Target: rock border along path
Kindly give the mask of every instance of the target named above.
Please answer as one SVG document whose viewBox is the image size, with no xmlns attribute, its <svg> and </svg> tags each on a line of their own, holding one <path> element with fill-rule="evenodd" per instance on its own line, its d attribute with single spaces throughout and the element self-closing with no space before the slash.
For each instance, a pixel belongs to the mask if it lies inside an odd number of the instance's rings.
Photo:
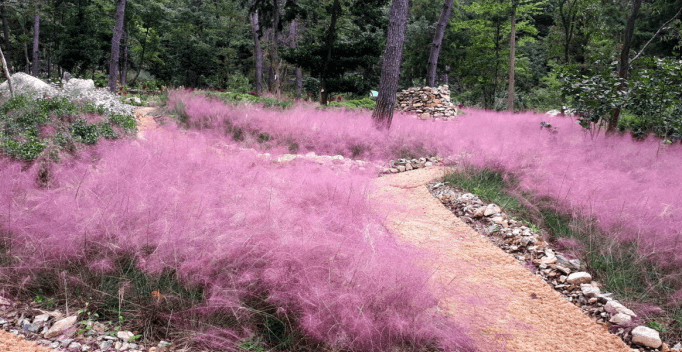
<svg viewBox="0 0 682 352">
<path fill-rule="evenodd" d="M 440 300 L 440 308 L 470 330 L 470 335 L 476 340 L 480 351 L 542 352 L 546 351 L 585 352 L 629 352 L 633 351 L 619 338 L 609 333 L 518 262 L 463 222 L 429 193 L 426 184 L 443 175 L 443 169 L 428 168 L 377 178 L 377 188 L 372 195 L 373 200 L 386 217 L 385 224 L 399 239 L 412 244 L 425 251 L 425 267 L 432 273 L 431 281 Z M 397 210 L 395 204 L 402 204 Z"/>
</svg>

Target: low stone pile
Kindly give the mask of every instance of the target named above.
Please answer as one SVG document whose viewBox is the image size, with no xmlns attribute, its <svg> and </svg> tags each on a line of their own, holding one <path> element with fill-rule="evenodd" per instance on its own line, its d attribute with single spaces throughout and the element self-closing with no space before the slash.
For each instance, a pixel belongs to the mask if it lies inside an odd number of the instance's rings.
<svg viewBox="0 0 682 352">
<path fill-rule="evenodd" d="M 449 120 L 455 117 L 459 112 L 456 105 L 450 103 L 450 93 L 448 85 L 444 85 L 439 87 L 413 87 L 396 94 L 397 105 L 399 109 L 405 112 L 409 112 L 416 113 L 420 119 L 428 119 L 432 118 L 436 119 Z"/>
<path fill-rule="evenodd" d="M 17 302 L 0 296 L 0 327 L 4 330 L 44 346 L 59 350 L 75 352 L 94 352 L 117 351 L 140 352 L 162 352 L 185 351 L 166 341 L 152 343 L 148 341 L 142 342 L 138 341 L 139 336 L 134 332 L 117 329 L 112 323 L 107 324 L 89 319 L 87 315 L 83 313 L 85 309 L 76 312 L 68 316 L 59 311 L 45 311 L 38 308 L 35 302 Z"/>
<path fill-rule="evenodd" d="M 447 186 L 440 182 L 429 184 L 429 191 L 457 216 L 503 250 L 510 254 L 549 284 L 567 300 L 577 306 L 601 325 L 618 335 L 636 351 L 682 352 L 682 344 L 678 343 L 673 346 L 662 342 L 658 331 L 645 326 L 636 326 L 642 322 L 635 313 L 613 298 L 613 294 L 601 292 L 599 283 L 592 280 L 591 275 L 583 270 L 582 264 L 576 259 L 569 259 L 552 249 L 541 232 L 536 228 L 531 228 L 511 218 L 497 205 L 484 203 L 478 196 Z"/>
<path fill-rule="evenodd" d="M 383 168 L 382 173 L 387 174 L 397 173 L 402 172 L 428 167 L 441 164 L 442 158 L 436 156 L 431 157 L 423 157 L 416 159 L 409 159 L 401 158 L 403 159 L 390 160 L 388 168 Z"/>
</svg>

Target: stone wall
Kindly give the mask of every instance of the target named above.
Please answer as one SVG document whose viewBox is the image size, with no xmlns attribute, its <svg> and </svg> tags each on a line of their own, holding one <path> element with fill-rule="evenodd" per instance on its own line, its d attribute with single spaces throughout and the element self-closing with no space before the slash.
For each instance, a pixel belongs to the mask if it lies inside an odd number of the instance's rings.
<svg viewBox="0 0 682 352">
<path fill-rule="evenodd" d="M 398 93 L 396 96 L 398 109 L 407 112 L 416 113 L 420 119 L 428 119 L 433 118 L 447 120 L 454 118 L 459 112 L 456 105 L 450 103 L 450 92 L 447 84 L 439 87 L 413 87 Z"/>
</svg>

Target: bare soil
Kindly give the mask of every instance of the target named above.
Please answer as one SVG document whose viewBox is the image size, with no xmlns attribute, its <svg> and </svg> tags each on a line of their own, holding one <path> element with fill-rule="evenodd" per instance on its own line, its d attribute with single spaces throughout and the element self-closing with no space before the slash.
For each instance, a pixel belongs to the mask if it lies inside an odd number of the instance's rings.
<svg viewBox="0 0 682 352">
<path fill-rule="evenodd" d="M 461 325 L 468 328 L 480 351 L 543 352 L 547 351 L 586 352 L 628 352 L 632 351 L 620 338 L 609 333 L 553 289 L 510 256 L 460 220 L 428 192 L 426 184 L 443 175 L 444 169 L 428 168 L 381 177 L 376 181 L 377 187 L 372 196 L 378 210 L 386 215 L 385 224 L 398 238 L 425 251 L 424 266 L 432 273 L 431 280 L 439 299 L 439 307 Z"/>
<path fill-rule="evenodd" d="M 55 352 L 52 349 L 40 346 L 35 343 L 36 342 L 26 340 L 21 336 L 15 335 L 0 329 L 0 352 L 10 351 L 13 352 Z"/>
</svg>

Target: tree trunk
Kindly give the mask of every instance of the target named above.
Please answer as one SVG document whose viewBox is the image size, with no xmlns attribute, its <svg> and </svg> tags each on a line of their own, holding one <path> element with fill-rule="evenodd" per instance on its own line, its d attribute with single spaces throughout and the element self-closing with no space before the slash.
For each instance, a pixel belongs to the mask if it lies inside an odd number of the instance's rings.
<svg viewBox="0 0 682 352">
<path fill-rule="evenodd" d="M 32 75 L 37 77 L 40 73 L 39 45 L 40 25 L 40 17 L 37 5 L 36 5 L 34 17 L 34 25 L 33 42 L 32 57 L 33 61 L 32 70 Z"/>
<path fill-rule="evenodd" d="M 298 32 L 298 22 L 295 18 L 294 20 L 292 20 L 290 25 L 291 45 L 293 48 L 297 48 Z M 296 98 L 300 98 L 302 93 L 302 72 L 300 67 L 296 67 L 295 74 L 296 83 L 295 96 Z"/>
<path fill-rule="evenodd" d="M 516 4 L 514 0 L 512 6 L 511 22 L 510 45 L 510 54 L 509 63 L 510 69 L 509 73 L 508 90 L 507 110 L 513 113 L 514 109 L 514 99 L 515 79 L 514 75 L 515 71 L 515 47 L 516 43 L 515 39 L 516 33 Z"/>
<path fill-rule="evenodd" d="M 629 72 L 629 55 L 636 19 L 639 10 L 641 6 L 642 0 L 633 0 L 633 7 L 625 29 L 623 45 L 620 58 L 619 77 L 624 80 L 628 78 Z M 620 108 L 616 108 L 608 121 L 606 133 L 611 134 L 616 132 L 620 113 Z M 624 83 L 619 88 L 620 91 L 625 88 Z"/>
<path fill-rule="evenodd" d="M 123 59 L 121 77 L 121 85 L 125 87 L 127 84 L 128 61 L 128 35 L 127 31 L 124 32 L 123 41 L 123 47 L 124 45 L 123 54 Z"/>
<path fill-rule="evenodd" d="M 136 74 L 132 81 L 131 80 L 130 85 L 134 84 L 138 78 L 141 71 L 144 59 L 144 56 L 146 48 L 147 38 L 149 33 L 150 27 L 146 27 L 146 33 L 142 44 L 142 48 L 140 60 L 138 65 Z"/>
<path fill-rule="evenodd" d="M 327 54 L 324 62 L 323 69 L 320 79 L 321 94 L 320 95 L 320 105 L 327 105 L 328 99 L 328 93 L 326 76 L 328 71 L 329 65 L 331 61 L 332 55 L 333 47 L 336 37 L 336 25 L 341 7 L 340 6 L 340 0 L 334 0 L 332 11 L 332 15 L 329 29 L 326 40 Z"/>
<path fill-rule="evenodd" d="M 28 53 L 28 47 L 26 42 L 24 42 L 23 45 L 25 59 L 26 63 L 25 68 L 25 73 L 30 74 L 30 68 L 31 64 L 30 59 Z"/>
<path fill-rule="evenodd" d="M 10 96 L 14 98 L 14 94 L 10 75 L 7 67 L 7 63 L 4 55 L 1 48 L 0 49 L 0 62 L 2 65 L 4 73 L 8 83 L 8 85 L 10 92 Z"/>
<path fill-rule="evenodd" d="M 295 71 L 296 83 L 296 91 L 295 93 L 297 98 L 301 98 L 302 96 L 302 92 L 303 80 L 302 71 L 300 67 L 297 67 Z"/>
<path fill-rule="evenodd" d="M 271 62 L 272 72 L 271 81 L 272 83 L 270 88 L 272 93 L 278 96 L 281 94 L 281 88 L 280 65 L 278 53 L 279 41 L 280 10 L 280 0 L 273 0 L 273 45 L 271 53 Z"/>
<path fill-rule="evenodd" d="M 254 43 L 255 76 L 256 91 L 257 95 L 261 95 L 262 91 L 263 73 L 263 53 L 261 47 L 258 33 L 259 29 L 259 19 L 258 10 L 255 10 L 251 16 L 251 30 Z"/>
<path fill-rule="evenodd" d="M 450 18 L 452 8 L 454 0 L 444 0 L 439 20 L 436 27 L 431 47 L 427 70 L 427 75 L 426 82 L 427 86 L 434 87 L 436 84 L 436 75 L 438 59 L 444 34 L 448 21 Z"/>
<path fill-rule="evenodd" d="M 111 53 L 109 67 L 109 76 L 108 87 L 111 92 L 115 92 L 117 84 L 120 47 L 123 30 L 126 0 L 117 0 L 115 24 L 111 47 Z"/>
<path fill-rule="evenodd" d="M 4 41 L 6 57 L 7 62 L 11 62 L 10 42 L 9 33 L 9 26 L 8 21 L 6 17 L 6 7 L 4 3 L 4 0 L 0 5 L 0 14 L 2 18 Z"/>
<path fill-rule="evenodd" d="M 409 0 L 393 0 L 391 5 L 387 35 L 387 42 L 383 57 L 382 70 L 380 80 L 380 84 L 379 93 L 376 105 L 372 115 L 377 128 L 389 130 L 391 124 L 395 105 L 395 101 L 398 84 L 401 60 L 409 10 Z"/>
</svg>

